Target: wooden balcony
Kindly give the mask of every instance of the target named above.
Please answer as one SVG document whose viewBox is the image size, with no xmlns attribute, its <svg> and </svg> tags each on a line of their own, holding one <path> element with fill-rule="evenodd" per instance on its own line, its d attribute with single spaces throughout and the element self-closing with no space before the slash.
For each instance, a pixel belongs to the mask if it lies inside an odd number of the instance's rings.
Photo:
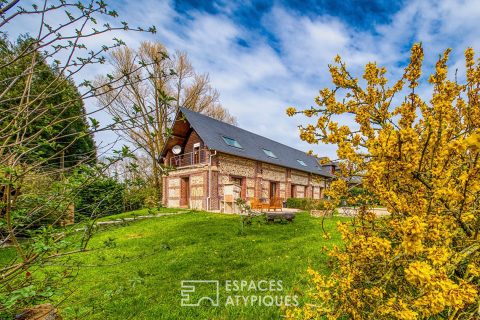
<svg viewBox="0 0 480 320">
<path fill-rule="evenodd" d="M 209 151 L 206 147 L 193 152 L 181 154 L 176 156 L 171 157 L 168 162 L 168 165 L 172 167 L 179 168 L 185 167 L 202 164 L 207 164 L 209 159 Z"/>
</svg>

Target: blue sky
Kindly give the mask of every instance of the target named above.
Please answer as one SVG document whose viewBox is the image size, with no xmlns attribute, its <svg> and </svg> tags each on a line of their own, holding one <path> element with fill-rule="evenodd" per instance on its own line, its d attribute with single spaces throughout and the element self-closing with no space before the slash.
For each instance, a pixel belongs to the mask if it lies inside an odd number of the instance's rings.
<svg viewBox="0 0 480 320">
<path fill-rule="evenodd" d="M 368 0 L 318 1 L 176 1 L 138 0 L 134 1 L 110 1 L 120 14 L 121 19 L 140 25 L 156 25 L 158 33 L 154 35 L 130 33 L 120 35 L 129 46 L 137 46 L 141 40 L 162 41 L 170 51 L 177 50 L 187 51 L 197 72 L 208 72 L 213 85 L 219 90 L 221 103 L 238 119 L 239 126 L 246 129 L 303 150 L 308 150 L 312 147 L 299 140 L 297 125 L 306 121 L 300 117 L 288 118 L 284 111 L 287 106 L 310 106 L 319 89 L 329 85 L 328 65 L 338 53 L 342 56 L 356 76 L 360 77 L 364 65 L 371 60 L 388 68 L 390 76 L 394 79 L 401 74 L 409 55 L 409 49 L 413 42 L 422 42 L 425 50 L 426 72 L 427 76 L 439 55 L 449 46 L 453 49 L 450 66 L 461 74 L 463 69 L 463 51 L 469 46 L 479 51 L 478 21 L 480 21 L 480 1 L 449 0 L 393 1 Z M 312 148 L 319 154 L 335 158 L 335 147 L 320 145 Z M 26 22 L 8 26 L 12 33 L 19 33 L 33 27 Z M 113 139 L 111 133 L 96 137 L 100 141 Z M 421 86 L 420 92 L 428 98 L 429 86 Z M 102 73 L 107 71 L 99 67 L 95 72 Z M 351 123 L 351 119 L 343 118 L 344 123 Z M 94 108 L 94 104 L 90 102 L 88 108 Z"/>
<path fill-rule="evenodd" d="M 268 15 L 272 8 L 279 6 L 303 16 L 315 19 L 319 16 L 326 15 L 337 17 L 345 23 L 354 26 L 355 28 L 372 30 L 375 24 L 384 23 L 388 23 L 393 14 L 399 10 L 405 1 L 362 0 L 352 1 L 337 1 L 327 0 L 313 1 L 309 1 L 177 1 L 173 2 L 173 7 L 176 12 L 189 16 L 189 12 L 195 11 L 215 15 L 226 15 L 237 24 L 242 25 L 252 31 L 264 33 L 274 37 L 275 33 L 269 33 L 269 29 L 262 25 L 261 20 L 264 15 Z"/>
</svg>

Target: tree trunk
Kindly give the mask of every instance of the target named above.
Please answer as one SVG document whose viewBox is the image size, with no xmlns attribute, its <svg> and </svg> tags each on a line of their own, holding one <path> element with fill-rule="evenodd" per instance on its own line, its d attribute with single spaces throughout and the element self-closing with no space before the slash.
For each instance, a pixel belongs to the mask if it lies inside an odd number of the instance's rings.
<svg viewBox="0 0 480 320">
<path fill-rule="evenodd" d="M 158 163 L 156 158 L 152 156 L 152 163 L 154 179 L 155 191 L 155 200 L 157 207 L 161 205 L 162 203 L 162 180 L 160 176 L 160 171 L 158 167 Z"/>
</svg>

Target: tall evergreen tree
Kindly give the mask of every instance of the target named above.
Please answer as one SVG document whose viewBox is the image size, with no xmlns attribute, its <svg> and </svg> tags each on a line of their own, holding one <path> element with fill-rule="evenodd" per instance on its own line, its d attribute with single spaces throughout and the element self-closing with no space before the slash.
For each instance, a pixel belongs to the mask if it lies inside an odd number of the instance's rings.
<svg viewBox="0 0 480 320">
<path fill-rule="evenodd" d="M 0 40 L 0 48 L 1 64 L 10 63 L 7 67 L 0 69 L 0 92 L 7 92 L 0 107 L 0 135 L 2 144 L 11 145 L 11 149 L 21 153 L 24 146 L 20 148 L 15 145 L 15 140 L 20 138 L 19 134 L 25 137 L 33 137 L 37 132 L 41 132 L 38 137 L 32 140 L 32 147 L 36 147 L 35 152 L 28 153 L 24 161 L 35 161 L 44 159 L 44 167 L 57 167 L 61 166 L 70 167 L 82 162 L 94 162 L 96 158 L 96 150 L 94 141 L 86 120 L 86 111 L 80 93 L 72 81 L 61 76 L 55 65 L 48 65 L 41 53 L 37 52 L 23 57 L 12 63 L 12 56 L 18 55 L 28 44 L 31 40 L 27 37 L 20 37 L 16 43 L 10 43 L 4 38 Z M 30 73 L 32 83 L 30 87 L 30 92 L 26 95 L 30 101 L 35 101 L 29 108 L 35 109 L 34 113 L 25 109 L 22 116 L 17 109 L 12 107 L 20 104 Z M 28 130 L 11 135 L 12 131 L 5 130 L 7 126 L 20 125 L 15 123 L 28 124 Z M 28 66 L 34 57 L 37 62 L 33 71 Z M 9 136 L 2 135 L 1 131 L 10 132 Z"/>
</svg>

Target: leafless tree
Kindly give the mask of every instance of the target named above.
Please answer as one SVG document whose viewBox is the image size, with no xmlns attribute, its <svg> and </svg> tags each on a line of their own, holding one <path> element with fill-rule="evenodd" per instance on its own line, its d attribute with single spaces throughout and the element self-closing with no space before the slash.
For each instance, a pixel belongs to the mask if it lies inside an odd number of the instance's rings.
<svg viewBox="0 0 480 320">
<path fill-rule="evenodd" d="M 103 93 L 99 99 L 102 107 L 106 107 L 117 123 L 116 127 L 120 135 L 131 142 L 151 158 L 151 173 L 157 192 L 157 202 L 161 202 L 161 176 L 163 170 L 159 162 L 159 158 L 168 136 L 171 124 L 180 107 L 187 108 L 229 123 L 236 123 L 235 119 L 219 102 L 219 93 L 211 86 L 208 74 L 196 74 L 185 52 L 176 52 L 171 58 L 164 46 L 157 42 L 142 42 L 138 51 L 128 47 L 117 48 L 110 53 L 108 60 L 113 67 L 114 71 L 113 75 L 115 80 L 128 74 L 124 87 L 114 89 L 108 84 L 102 87 Z M 108 77 L 103 77 L 96 82 L 100 85 L 112 81 Z"/>
</svg>

